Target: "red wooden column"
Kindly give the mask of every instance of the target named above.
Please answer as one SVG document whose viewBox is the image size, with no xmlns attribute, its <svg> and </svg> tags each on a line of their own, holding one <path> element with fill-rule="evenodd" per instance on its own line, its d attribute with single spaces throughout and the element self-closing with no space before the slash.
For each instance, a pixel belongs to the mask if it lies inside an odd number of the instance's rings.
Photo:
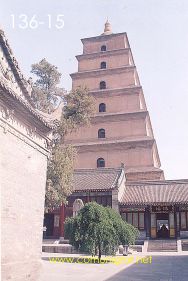
<svg viewBox="0 0 188 281">
<path fill-rule="evenodd" d="M 65 206 L 63 203 L 62 206 L 60 208 L 60 237 L 64 237 L 64 229 L 65 215 Z"/>
</svg>

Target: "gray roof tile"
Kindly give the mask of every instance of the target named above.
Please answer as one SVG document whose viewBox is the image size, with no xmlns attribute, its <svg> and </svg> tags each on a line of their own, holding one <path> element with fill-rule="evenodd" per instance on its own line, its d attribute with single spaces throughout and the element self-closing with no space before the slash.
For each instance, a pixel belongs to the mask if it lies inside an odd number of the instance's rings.
<svg viewBox="0 0 188 281">
<path fill-rule="evenodd" d="M 96 190 L 111 190 L 117 187 L 118 180 L 121 174 L 122 170 L 121 168 L 117 169 L 111 168 L 100 168 L 98 169 L 82 169 L 76 170 L 74 171 L 73 180 L 73 190 L 75 191 Z"/>
<path fill-rule="evenodd" d="M 172 203 L 170 204 L 181 203 L 188 204 L 188 180 L 173 180 L 171 181 L 154 181 L 146 182 L 126 183 L 125 189 L 123 194 L 121 198 L 120 199 L 120 204 L 123 205 L 148 205 L 152 203 L 154 204 L 161 203 Z"/>
</svg>

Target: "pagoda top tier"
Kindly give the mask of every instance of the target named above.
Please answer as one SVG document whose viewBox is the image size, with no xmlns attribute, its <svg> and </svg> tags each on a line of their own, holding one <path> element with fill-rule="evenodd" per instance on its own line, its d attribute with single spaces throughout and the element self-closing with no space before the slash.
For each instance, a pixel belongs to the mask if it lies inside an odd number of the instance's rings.
<svg viewBox="0 0 188 281">
<path fill-rule="evenodd" d="M 111 37 L 118 36 L 124 36 L 128 37 L 127 36 L 126 32 L 117 33 L 113 33 L 112 30 L 112 28 L 110 22 L 107 20 L 105 23 L 104 28 L 104 32 L 101 34 L 96 36 L 84 38 L 82 39 L 81 40 L 83 44 L 86 41 L 98 41 L 110 39 Z"/>
<path fill-rule="evenodd" d="M 105 32 L 100 35 L 108 35 L 112 34 L 112 30 L 111 25 L 108 20 L 107 20 L 105 24 L 104 31 Z"/>
</svg>

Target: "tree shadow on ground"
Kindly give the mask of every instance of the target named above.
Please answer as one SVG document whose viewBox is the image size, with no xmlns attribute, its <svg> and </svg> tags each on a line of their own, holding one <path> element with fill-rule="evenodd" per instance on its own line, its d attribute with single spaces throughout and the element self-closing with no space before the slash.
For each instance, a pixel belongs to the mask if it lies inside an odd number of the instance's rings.
<svg viewBox="0 0 188 281">
<path fill-rule="evenodd" d="M 142 262 L 135 263 L 127 268 L 119 272 L 113 276 L 107 279 L 104 280 L 107 281 L 168 281 L 166 280 L 175 281 L 188 281 L 188 256 L 153 256 L 151 262 L 152 263 L 140 263 Z"/>
</svg>

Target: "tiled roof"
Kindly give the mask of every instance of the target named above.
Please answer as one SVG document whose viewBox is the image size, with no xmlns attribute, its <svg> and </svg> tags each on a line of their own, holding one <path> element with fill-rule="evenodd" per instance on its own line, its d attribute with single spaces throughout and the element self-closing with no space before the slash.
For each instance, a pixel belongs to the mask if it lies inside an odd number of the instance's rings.
<svg viewBox="0 0 188 281">
<path fill-rule="evenodd" d="M 126 186 L 123 194 L 119 201 L 121 205 L 148 205 L 152 203 L 154 204 L 161 203 L 168 203 L 173 204 L 178 203 L 183 203 L 188 204 L 188 181 L 187 179 L 185 180 L 160 181 L 156 181 L 136 183 L 126 183 Z"/>
<path fill-rule="evenodd" d="M 73 187 L 74 191 L 97 190 L 111 190 L 117 187 L 118 180 L 122 172 L 121 168 L 117 169 L 109 168 L 100 168 L 98 169 L 82 169 L 76 170 L 74 171 L 73 180 Z"/>
<path fill-rule="evenodd" d="M 32 115 L 39 120 L 42 124 L 51 129 L 54 128 L 54 124 L 46 121 L 41 114 L 38 113 L 28 102 L 24 100 L 20 97 L 11 89 L 7 86 L 1 78 L 0 79 L 0 94 L 1 99 L 6 98 L 4 99 L 8 101 L 10 99 L 7 97 L 11 97 L 15 100 L 14 101 L 22 105 L 22 109 L 24 110 L 25 109 L 29 112 L 26 114 L 30 114 Z"/>
<path fill-rule="evenodd" d="M 17 102 L 32 115 L 39 120 L 40 123 L 44 125 L 48 128 L 50 129 L 54 128 L 54 124 L 47 121 L 34 107 L 31 97 L 32 88 L 30 84 L 26 80 L 21 72 L 16 59 L 13 55 L 13 53 L 7 40 L 3 30 L 0 27 L 0 44 L 4 52 L 14 74 L 17 81 L 20 86 L 23 93 L 26 99 L 24 99 L 18 95 L 11 89 L 10 88 L 6 81 L 7 80 L 2 77 L 0 78 L 0 82 L 1 98 L 3 98 L 3 94 L 7 100 L 8 98 L 7 94 Z"/>
<path fill-rule="evenodd" d="M 5 35 L 4 31 L 0 28 L 0 44 L 5 53 L 14 74 L 23 92 L 30 103 L 32 103 L 31 96 L 31 91 L 32 91 L 31 87 L 28 82 L 24 77 L 23 74 L 22 74 L 17 61 L 13 54 L 12 50 Z"/>
</svg>

